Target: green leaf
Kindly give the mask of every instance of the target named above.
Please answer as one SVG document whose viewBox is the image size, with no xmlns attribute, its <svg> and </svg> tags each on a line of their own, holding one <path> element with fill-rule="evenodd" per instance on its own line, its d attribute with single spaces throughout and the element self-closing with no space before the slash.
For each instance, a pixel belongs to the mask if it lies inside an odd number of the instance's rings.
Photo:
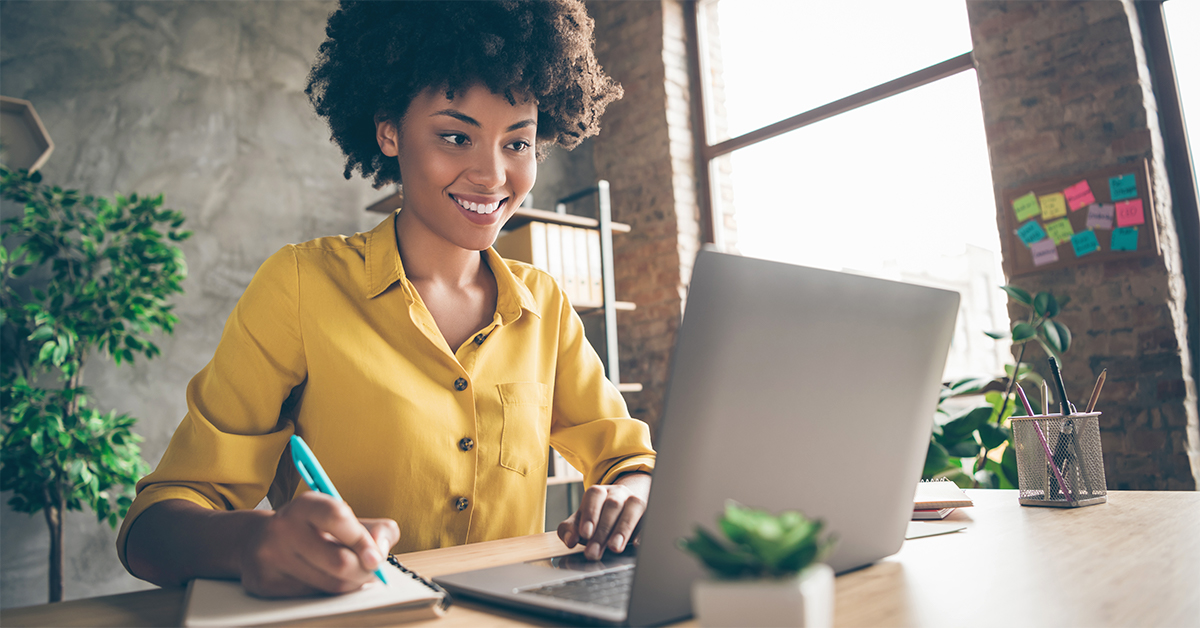
<svg viewBox="0 0 1200 628">
<path fill-rule="evenodd" d="M 999 340 L 1010 338 L 1010 334 L 1008 332 L 1000 331 L 984 331 L 983 333 L 988 336 L 994 339 Z"/>
<path fill-rule="evenodd" d="M 1012 339 L 1015 345 L 1024 342 L 1025 342 L 1036 337 L 1037 333 L 1035 328 L 1027 322 L 1019 322 L 1013 326 Z"/>
<path fill-rule="evenodd" d="M 1014 447 L 1010 444 L 1005 450 L 1002 456 L 1001 468 L 1003 477 L 1009 485 L 1007 488 L 1015 488 L 1019 487 L 1019 479 L 1016 452 Z"/>
<path fill-rule="evenodd" d="M 962 416 L 951 421 L 942 426 L 944 434 L 948 437 L 956 441 L 974 432 L 982 425 L 987 422 L 993 413 L 993 408 L 989 406 L 982 406 L 973 409 Z"/>
<path fill-rule="evenodd" d="M 998 447 L 1009 440 L 1011 435 L 1009 429 L 1001 425 L 993 423 L 987 423 L 979 427 L 978 432 L 984 447 L 990 450 Z"/>
<path fill-rule="evenodd" d="M 1009 285 L 1005 285 L 1000 287 L 1012 298 L 1018 302 L 1027 306 L 1032 306 L 1032 298 L 1028 292 L 1015 286 Z"/>
<path fill-rule="evenodd" d="M 973 439 L 964 439 L 947 448 L 947 451 L 950 456 L 962 458 L 969 458 L 978 455 L 980 448 L 979 444 Z"/>
<path fill-rule="evenodd" d="M 922 475 L 924 478 L 928 478 L 949 468 L 951 464 L 947 450 L 941 445 L 931 440 L 928 448 L 923 470 Z"/>
<path fill-rule="evenodd" d="M 1059 310 L 1059 306 L 1055 297 L 1050 292 L 1040 292 L 1033 298 L 1033 307 L 1036 314 L 1041 317 L 1046 318 L 1052 318 L 1058 314 Z"/>
<path fill-rule="evenodd" d="M 1069 329 L 1060 322 L 1053 320 L 1046 320 L 1041 324 L 1042 337 L 1044 344 L 1052 355 L 1056 357 L 1060 356 L 1069 348 L 1071 341 L 1071 337 Z"/>
</svg>

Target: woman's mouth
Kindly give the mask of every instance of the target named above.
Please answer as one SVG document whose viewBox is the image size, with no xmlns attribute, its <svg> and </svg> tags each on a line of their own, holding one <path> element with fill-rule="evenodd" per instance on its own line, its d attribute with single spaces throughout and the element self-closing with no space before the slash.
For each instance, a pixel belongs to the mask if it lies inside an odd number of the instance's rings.
<svg viewBox="0 0 1200 628">
<path fill-rule="evenodd" d="M 490 215 L 502 206 L 503 206 L 507 199 L 502 199 L 488 203 L 478 203 L 465 200 L 451 195 L 451 197 L 462 209 L 481 215 Z"/>
</svg>

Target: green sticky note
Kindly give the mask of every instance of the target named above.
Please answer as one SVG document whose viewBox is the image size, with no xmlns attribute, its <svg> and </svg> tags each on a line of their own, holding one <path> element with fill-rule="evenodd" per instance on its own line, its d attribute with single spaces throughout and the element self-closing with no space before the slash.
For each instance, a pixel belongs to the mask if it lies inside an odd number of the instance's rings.
<svg viewBox="0 0 1200 628">
<path fill-rule="evenodd" d="M 1045 225 L 1045 229 L 1050 238 L 1053 239 L 1056 244 L 1060 244 L 1071 239 L 1074 232 L 1072 227 L 1068 218 L 1061 218 L 1061 219 L 1050 222 Z"/>
<path fill-rule="evenodd" d="M 1138 243 L 1138 227 L 1123 227 L 1112 230 L 1110 250 L 1115 251 L 1136 251 Z"/>
<path fill-rule="evenodd" d="M 1109 178 L 1110 196 L 1110 201 L 1116 201 L 1138 197 L 1135 174 L 1130 173 L 1123 175 Z"/>
<path fill-rule="evenodd" d="M 1099 250 L 1099 243 L 1096 235 L 1094 231 L 1088 230 L 1073 235 L 1071 238 L 1071 243 L 1077 257 L 1081 257 Z"/>
<path fill-rule="evenodd" d="M 1041 213 L 1041 209 L 1036 195 L 1031 192 L 1014 200 L 1012 203 L 1018 221 L 1024 221 Z"/>
</svg>

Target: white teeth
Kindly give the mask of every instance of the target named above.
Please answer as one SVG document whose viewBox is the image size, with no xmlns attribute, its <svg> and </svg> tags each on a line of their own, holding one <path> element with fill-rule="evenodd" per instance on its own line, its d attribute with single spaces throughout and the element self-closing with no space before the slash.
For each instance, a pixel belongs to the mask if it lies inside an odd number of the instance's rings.
<svg viewBox="0 0 1200 628">
<path fill-rule="evenodd" d="M 501 200 L 494 203 L 486 204 L 473 203 L 457 199 L 455 199 L 461 207 L 470 211 L 483 215 L 487 215 L 495 211 L 501 205 Z"/>
</svg>

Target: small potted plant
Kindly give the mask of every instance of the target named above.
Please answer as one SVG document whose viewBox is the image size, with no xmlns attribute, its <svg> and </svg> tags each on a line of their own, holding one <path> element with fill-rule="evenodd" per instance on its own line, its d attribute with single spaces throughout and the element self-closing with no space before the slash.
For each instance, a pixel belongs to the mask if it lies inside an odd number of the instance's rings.
<svg viewBox="0 0 1200 628">
<path fill-rule="evenodd" d="M 827 535 L 821 539 L 823 521 L 809 519 L 799 512 L 790 511 L 775 515 L 727 501 L 724 513 L 717 520 L 725 538 L 721 539 L 697 524 L 694 537 L 679 540 L 680 547 L 700 559 L 711 573 L 711 577 L 697 579 L 693 585 L 692 596 L 694 612 L 701 626 L 795 626 L 814 628 L 831 626 L 834 606 L 834 575 L 829 566 L 820 562 L 833 547 L 834 541 Z"/>
</svg>

